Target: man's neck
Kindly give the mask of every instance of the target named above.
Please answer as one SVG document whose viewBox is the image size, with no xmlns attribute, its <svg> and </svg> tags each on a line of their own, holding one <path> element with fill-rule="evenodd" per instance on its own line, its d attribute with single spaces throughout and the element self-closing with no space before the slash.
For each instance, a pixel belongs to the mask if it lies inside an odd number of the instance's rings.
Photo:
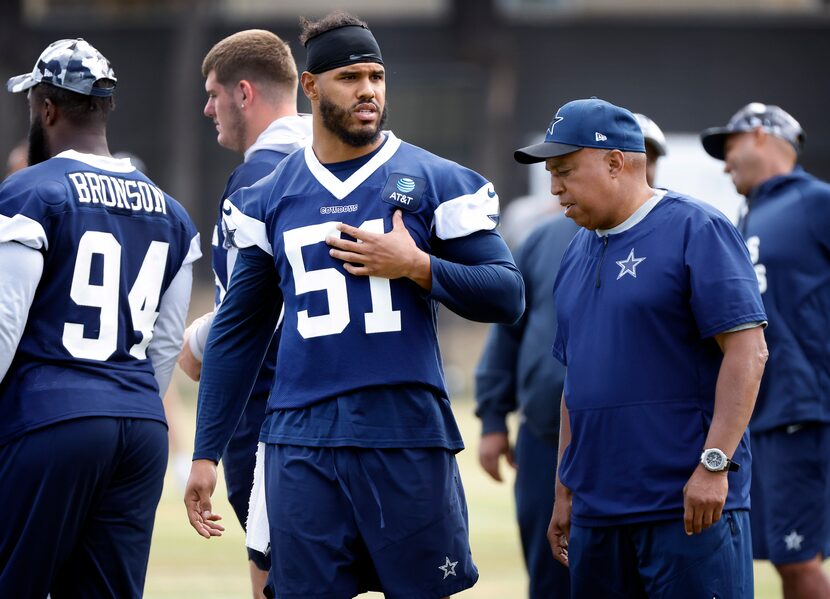
<svg viewBox="0 0 830 599">
<path fill-rule="evenodd" d="M 102 156 L 110 156 L 106 135 L 104 131 L 73 130 L 60 135 L 55 135 L 49 142 L 49 149 L 52 157 L 66 150 L 74 150 L 80 153 L 97 155 Z"/>
<path fill-rule="evenodd" d="M 782 161 L 772 161 L 766 165 L 759 185 L 775 177 L 781 176 L 789 174 L 794 170 L 796 163 L 789 161 Z"/>
<path fill-rule="evenodd" d="M 344 142 L 320 123 L 315 121 L 313 128 L 312 148 L 318 160 L 323 164 L 330 164 L 359 158 L 374 151 L 383 144 L 386 137 L 382 134 L 378 135 L 377 139 L 369 144 L 361 146 L 353 146 Z"/>
<path fill-rule="evenodd" d="M 621 224 L 627 220 L 642 206 L 652 197 L 656 191 L 646 184 L 639 185 L 628 194 L 626 196 L 625 200 L 620 204 L 620 208 L 616 216 L 614 224 L 608 227 L 603 227 L 606 229 L 611 229 Z"/>
<path fill-rule="evenodd" d="M 248 125 L 248 129 L 244 145 L 243 154 L 254 144 L 262 133 L 275 121 L 281 118 L 291 116 L 297 116 L 297 112 L 296 107 L 286 106 L 279 106 L 267 110 L 263 110 L 256 114 L 249 116 Z"/>
</svg>

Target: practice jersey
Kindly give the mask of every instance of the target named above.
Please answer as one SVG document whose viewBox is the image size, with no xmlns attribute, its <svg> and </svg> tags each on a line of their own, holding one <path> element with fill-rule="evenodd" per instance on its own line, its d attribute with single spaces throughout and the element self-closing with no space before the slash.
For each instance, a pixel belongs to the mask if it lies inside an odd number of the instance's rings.
<svg viewBox="0 0 830 599">
<path fill-rule="evenodd" d="M 229 178 L 222 196 L 222 201 L 240 189 L 252 185 L 262 178 L 271 173 L 286 156 L 304 146 L 311 135 L 311 120 L 306 116 L 299 115 L 279 118 L 269 125 L 246 152 L 244 162 L 235 169 Z M 215 281 L 215 305 L 217 309 L 224 297 L 237 255 L 237 250 L 225 237 L 222 224 L 221 202 L 212 239 L 212 264 Z M 269 391 L 274 375 L 279 334 L 275 333 L 252 392 L 253 396 L 266 395 Z"/>
<path fill-rule="evenodd" d="M 230 176 L 222 195 L 222 202 L 240 189 L 252 185 L 262 178 L 271 173 L 286 156 L 304 146 L 311 135 L 311 119 L 304 115 L 281 117 L 269 125 L 245 153 L 244 162 L 237 167 Z M 215 306 L 219 306 L 225 294 L 236 257 L 237 249 L 225 239 L 222 227 L 221 201 L 212 240 L 212 265 L 215 278 L 216 289 Z"/>
<path fill-rule="evenodd" d="M 436 326 L 436 303 L 412 280 L 352 276 L 344 270 L 340 261 L 330 257 L 326 237 L 340 234 L 335 227 L 340 221 L 377 234 L 391 231 L 393 212 L 402 209 L 404 222 L 416 244 L 425 252 L 440 255 L 440 242 L 495 228 L 499 201 L 492 185 L 477 173 L 401 141 L 388 131 L 385 143 L 368 162 L 342 182 L 319 162 L 310 146 L 286 158 L 272 175 L 232 196 L 224 205 L 226 231 L 240 248 L 257 246 L 272 256 L 284 299 L 284 316 L 276 378 L 268 410 L 301 407 L 363 388 L 385 385 L 422 385 L 446 397 Z"/>
<path fill-rule="evenodd" d="M 274 170 L 277 164 L 287 156 L 283 153 L 267 150 L 262 150 L 252 154 L 250 159 L 236 168 L 229 179 L 222 197 L 223 201 L 239 189 L 251 185 Z M 217 308 L 222 302 L 236 258 L 237 250 L 226 240 L 221 226 L 222 214 L 220 206 L 212 241 L 212 264 L 215 280 L 215 304 Z M 278 334 L 275 334 L 252 391 L 254 396 L 268 393 L 273 380 L 278 342 Z"/>
<path fill-rule="evenodd" d="M 553 354 L 567 367 L 564 392 L 573 437 L 562 458 L 559 474 L 562 483 L 573 491 L 573 519 L 576 524 L 591 526 L 673 518 L 683 513 L 683 488 L 699 462 L 714 410 L 716 385 L 723 353 L 713 337 L 748 323 L 763 323 L 766 318 L 748 252 L 734 226 L 718 210 L 670 191 L 660 192 L 620 225 L 600 236 L 595 231 L 579 230 L 565 254 L 554 289 L 558 324 Z M 750 456 L 746 432 L 732 458 L 742 466 L 738 472 L 729 472 L 729 493 L 724 509 L 749 508 Z"/>
<path fill-rule="evenodd" d="M 770 323 L 765 333 L 770 355 L 765 370 L 751 424 L 752 433 L 798 423 L 811 422 L 830 422 L 830 284 L 830 185 L 797 168 L 791 173 L 770 179 L 754 190 L 749 198 L 750 211 L 739 226 L 745 237 Z"/>
<path fill-rule="evenodd" d="M 0 242 L 17 242 L 41 252 L 44 257 L 43 273 L 12 363 L 0 386 L 4 417 L 0 423 L 0 444 L 38 427 L 62 420 L 92 415 L 148 418 L 164 421 L 164 412 L 147 347 L 152 339 L 161 299 L 180 268 L 201 256 L 197 231 L 183 208 L 125 160 L 82 154 L 71 150 L 13 175 L 0 186 Z"/>
</svg>

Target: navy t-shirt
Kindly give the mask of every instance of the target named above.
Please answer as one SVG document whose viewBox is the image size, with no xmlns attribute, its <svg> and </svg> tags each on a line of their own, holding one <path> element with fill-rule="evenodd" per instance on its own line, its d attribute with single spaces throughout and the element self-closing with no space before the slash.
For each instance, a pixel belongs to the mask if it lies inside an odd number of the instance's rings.
<svg viewBox="0 0 830 599">
<path fill-rule="evenodd" d="M 593 231 L 579 230 L 564 257 L 554 289 L 559 327 L 553 353 L 567 368 L 564 392 L 573 436 L 560 464 L 560 481 L 573 491 L 573 522 L 582 525 L 604 525 L 664 519 L 683 513 L 682 489 L 699 462 L 714 410 L 715 387 L 723 355 L 713 336 L 747 323 L 764 322 L 766 318 L 748 252 L 736 228 L 716 209 L 670 191 L 652 198 L 627 221 L 602 237 Z M 746 433 L 733 457 L 743 467 L 730 475 L 726 509 L 749 507 L 750 457 Z"/>
</svg>

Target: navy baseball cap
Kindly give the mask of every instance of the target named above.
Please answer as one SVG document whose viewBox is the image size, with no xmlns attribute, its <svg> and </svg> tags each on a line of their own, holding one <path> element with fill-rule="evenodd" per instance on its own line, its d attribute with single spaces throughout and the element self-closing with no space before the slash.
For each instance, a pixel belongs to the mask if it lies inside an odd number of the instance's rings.
<svg viewBox="0 0 830 599">
<path fill-rule="evenodd" d="M 636 152 L 645 153 L 644 137 L 639 123 L 631 112 L 608 102 L 597 98 L 590 98 L 571 101 L 561 107 L 557 112 L 547 129 L 544 142 L 519 149 L 514 152 L 514 158 L 518 163 L 529 164 L 568 154 L 583 148 L 616 149 L 626 152 Z"/>
<path fill-rule="evenodd" d="M 788 113 L 779 107 L 758 102 L 753 102 L 746 105 L 733 115 L 725 127 L 715 127 L 704 130 L 701 134 L 702 145 L 707 153 L 718 160 L 725 160 L 724 146 L 727 136 L 735 133 L 748 132 L 761 128 L 771 134 L 788 141 L 799 154 L 803 146 L 805 135 L 801 125 Z"/>
<path fill-rule="evenodd" d="M 116 78 L 109 62 L 97 49 L 83 39 L 64 39 L 53 42 L 41 53 L 32 72 L 10 78 L 7 82 L 7 90 L 14 93 L 25 91 L 40 83 L 44 83 L 85 95 L 105 97 L 113 95 Z M 105 87 L 95 87 L 94 84 L 101 79 L 111 80 L 113 84 Z"/>
</svg>

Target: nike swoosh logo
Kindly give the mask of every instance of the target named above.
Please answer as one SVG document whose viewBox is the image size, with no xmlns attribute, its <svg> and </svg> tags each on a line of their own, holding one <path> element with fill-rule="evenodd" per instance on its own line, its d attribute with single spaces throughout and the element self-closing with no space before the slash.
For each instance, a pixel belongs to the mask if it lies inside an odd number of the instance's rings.
<svg viewBox="0 0 830 599">
<path fill-rule="evenodd" d="M 228 204 L 228 207 L 223 206 L 222 211 L 224 214 L 229 216 L 232 214 L 232 210 Z"/>
<path fill-rule="evenodd" d="M 488 188 L 487 193 L 490 198 L 496 197 L 497 193 L 493 190 L 495 189 L 489 189 Z"/>
<path fill-rule="evenodd" d="M 366 53 L 368 54 L 352 54 L 349 56 L 349 60 L 357 60 L 365 58 L 373 58 L 377 55 L 370 53 Z"/>
</svg>

